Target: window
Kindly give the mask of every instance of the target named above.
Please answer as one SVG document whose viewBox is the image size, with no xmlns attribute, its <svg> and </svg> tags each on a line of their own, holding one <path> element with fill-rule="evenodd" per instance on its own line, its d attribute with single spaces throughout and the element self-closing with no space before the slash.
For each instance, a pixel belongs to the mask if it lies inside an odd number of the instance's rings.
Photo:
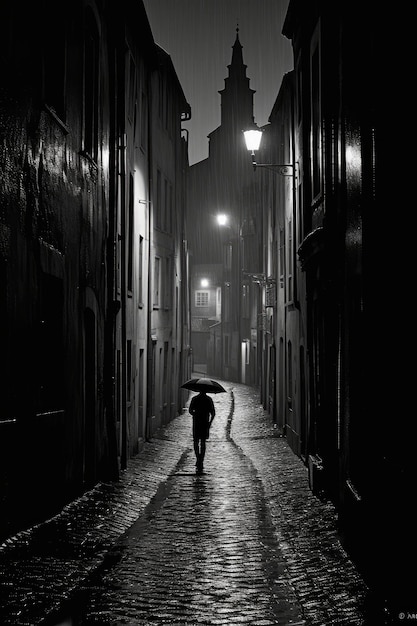
<svg viewBox="0 0 417 626">
<path fill-rule="evenodd" d="M 279 234 L 279 267 L 280 287 L 283 288 L 284 286 L 285 264 L 285 244 L 284 229 L 280 227 Z"/>
<path fill-rule="evenodd" d="M 127 339 L 126 350 L 126 361 L 127 369 L 126 376 L 127 402 L 131 402 L 132 390 L 132 341 Z"/>
<path fill-rule="evenodd" d="M 127 287 L 128 291 L 133 291 L 133 262 L 134 232 L 134 180 L 132 175 L 130 175 L 129 182 L 128 216 L 127 223 L 127 228 L 126 239 L 128 243 L 127 274 Z"/>
<path fill-rule="evenodd" d="M 162 227 L 165 232 L 168 231 L 168 183 L 167 179 L 164 179 L 164 191 L 163 210 L 163 214 Z"/>
<path fill-rule="evenodd" d="M 209 291 L 196 291 L 195 296 L 195 306 L 198 307 L 207 307 L 209 304 Z"/>
<path fill-rule="evenodd" d="M 147 125 L 148 119 L 147 121 L 148 112 L 147 99 L 146 94 L 142 91 L 141 98 L 141 108 L 140 123 L 141 127 L 140 134 L 141 132 L 140 141 L 141 149 L 146 150 L 147 144 Z"/>
<path fill-rule="evenodd" d="M 292 404 L 293 398 L 293 383 L 292 360 L 292 346 L 291 341 L 288 341 L 287 348 L 287 399 L 288 415 L 290 416 L 293 408 Z"/>
<path fill-rule="evenodd" d="M 169 233 L 172 233 L 173 225 L 172 221 L 173 213 L 173 187 L 171 183 L 169 183 L 169 190 L 168 211 L 168 215 L 167 217 L 168 221 L 167 225 L 167 229 Z"/>
<path fill-rule="evenodd" d="M 128 109 L 128 117 L 131 123 L 134 121 L 134 116 L 136 105 L 136 68 L 134 60 L 131 54 L 129 56 L 129 66 L 128 89 L 128 101 L 127 105 Z"/>
<path fill-rule="evenodd" d="M 162 200 L 162 177 L 161 172 L 158 168 L 157 173 L 157 185 L 156 196 L 155 219 L 155 227 L 160 230 L 161 228 L 161 222 Z"/>
<path fill-rule="evenodd" d="M 159 74 L 158 80 L 159 80 L 158 101 L 158 114 L 161 121 L 163 120 L 164 108 L 164 88 L 163 79 L 161 75 Z"/>
<path fill-rule="evenodd" d="M 143 305 L 143 264 L 144 244 L 144 240 L 143 236 L 139 236 L 139 274 L 138 281 L 139 279 L 138 294 L 138 299 L 139 305 Z"/>
<path fill-rule="evenodd" d="M 153 308 L 159 308 L 160 302 L 160 258 L 155 256 L 154 263 L 154 274 L 153 297 Z"/>
<path fill-rule="evenodd" d="M 171 264 L 171 260 L 168 256 L 165 259 L 165 265 L 164 288 L 164 309 L 171 309 L 172 305 L 171 298 L 172 300 L 172 287 Z"/>
<path fill-rule="evenodd" d="M 167 86 L 165 86 L 164 95 L 164 128 L 168 131 L 169 131 L 170 123 L 169 125 L 170 120 L 170 116 L 171 108 L 170 104 L 172 101 L 171 95 L 168 90 Z"/>
<path fill-rule="evenodd" d="M 320 73 L 320 52 L 318 31 L 318 27 L 312 42 L 311 65 L 310 72 L 311 70 L 311 151 L 312 185 L 313 199 L 319 195 L 321 191 L 321 105 L 320 90 L 321 86 Z"/>
<path fill-rule="evenodd" d="M 288 249 L 287 272 L 287 289 L 286 300 L 290 303 L 293 299 L 293 245 L 293 235 L 292 231 L 293 227 L 291 218 L 288 221 L 288 244 L 287 249 Z"/>
<path fill-rule="evenodd" d="M 163 400 L 164 404 L 167 404 L 168 388 L 167 384 L 168 376 L 168 362 L 169 348 L 169 344 L 166 340 L 164 343 L 163 367 Z"/>
<path fill-rule="evenodd" d="M 303 94 L 302 83 L 303 74 L 302 73 L 301 54 L 299 54 L 296 65 L 296 95 L 297 111 L 297 115 L 298 125 L 300 125 L 302 118 L 302 98 Z"/>
</svg>

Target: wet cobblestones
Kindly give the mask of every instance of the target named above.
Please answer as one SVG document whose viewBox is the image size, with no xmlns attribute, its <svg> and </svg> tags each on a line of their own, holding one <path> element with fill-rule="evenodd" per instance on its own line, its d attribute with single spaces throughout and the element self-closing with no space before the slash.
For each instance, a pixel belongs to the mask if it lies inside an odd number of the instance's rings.
<svg viewBox="0 0 417 626">
<path fill-rule="evenodd" d="M 8 540 L 0 548 L 0 623 L 17 625 L 53 624 L 68 613 L 74 624 L 188 624 L 250 624 L 256 626 L 275 624 L 323 626 L 327 624 L 360 625 L 365 623 L 362 610 L 367 588 L 338 542 L 334 507 L 317 499 L 308 488 L 307 469 L 273 428 L 270 419 L 259 404 L 257 389 L 223 382 L 229 393 L 214 396 L 217 412 L 207 447 L 204 475 L 195 476 L 189 414 L 178 417 L 159 433 L 130 464 L 118 483 L 103 483 L 68 506 L 56 517 Z"/>
</svg>

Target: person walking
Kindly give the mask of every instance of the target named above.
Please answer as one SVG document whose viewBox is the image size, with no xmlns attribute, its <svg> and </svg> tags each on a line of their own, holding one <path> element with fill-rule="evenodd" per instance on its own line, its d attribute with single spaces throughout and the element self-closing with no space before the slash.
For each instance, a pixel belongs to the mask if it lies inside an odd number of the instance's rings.
<svg viewBox="0 0 417 626">
<path fill-rule="evenodd" d="M 193 438 L 194 450 L 196 458 L 196 469 L 197 473 L 202 473 L 204 468 L 204 461 L 206 449 L 206 441 L 209 437 L 209 433 L 210 427 L 215 416 L 215 408 L 212 398 L 207 395 L 205 391 L 202 391 L 195 396 L 191 400 L 189 408 L 189 412 L 193 418 Z"/>
</svg>

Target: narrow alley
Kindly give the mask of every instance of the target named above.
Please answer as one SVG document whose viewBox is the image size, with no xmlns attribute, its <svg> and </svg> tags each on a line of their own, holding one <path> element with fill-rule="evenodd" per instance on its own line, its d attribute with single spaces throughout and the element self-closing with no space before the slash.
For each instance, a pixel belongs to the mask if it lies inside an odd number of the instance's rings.
<svg viewBox="0 0 417 626">
<path fill-rule="evenodd" d="M 2 624 L 86 625 L 209 624 L 291 625 L 367 624 L 364 614 L 367 588 L 341 547 L 337 537 L 334 507 L 318 499 L 309 489 L 306 468 L 290 450 L 284 438 L 278 436 L 268 416 L 259 403 L 258 390 L 243 385 L 224 383 L 228 393 L 213 396 L 217 412 L 208 443 L 204 474 L 196 476 L 191 434 L 191 418 L 186 410 L 151 440 L 134 460 L 119 483 L 103 483 L 64 509 L 60 515 L 6 542 L 0 552 L 1 594 L 3 601 Z"/>
<path fill-rule="evenodd" d="M 408 393 L 400 320 L 406 312 L 387 303 L 388 285 L 410 265 L 402 261 L 405 229 L 393 236 L 400 183 L 391 173 L 396 146 L 407 133 L 392 130 L 405 116 L 399 70 L 405 63 L 402 29 L 381 19 L 380 7 L 353 0 L 326 2 L 303 0 L 71 0 L 0 1 L 0 337 L 3 369 L 0 414 L 0 626 L 234 625 L 269 626 L 392 626 L 417 620 L 414 568 L 417 561 L 414 502 L 416 475 L 412 414 L 399 410 L 398 396 Z M 207 424 L 192 423 L 189 388 L 192 373 L 223 382 L 225 389 L 212 396 L 217 410 L 201 474 L 195 464 L 199 431 L 203 457 Z M 205 420 L 212 403 L 198 399 Z"/>
</svg>

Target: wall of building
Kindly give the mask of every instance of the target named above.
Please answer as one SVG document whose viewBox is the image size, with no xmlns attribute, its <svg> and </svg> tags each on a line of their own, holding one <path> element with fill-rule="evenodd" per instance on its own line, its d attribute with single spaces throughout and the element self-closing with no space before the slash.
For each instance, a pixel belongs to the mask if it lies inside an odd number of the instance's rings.
<svg viewBox="0 0 417 626">
<path fill-rule="evenodd" d="M 64 20 L 53 2 L 25 5 L 25 12 L 16 3 L 2 2 L 0 19 L 1 107 L 0 268 L 2 362 L 5 373 L 0 421 L 0 499 L 2 507 L 0 534 L 4 536 L 51 513 L 101 479 L 114 478 L 155 428 L 173 417 L 183 404 L 185 395 L 177 391 L 189 366 L 188 295 L 188 251 L 184 232 L 185 170 L 188 164 L 186 138 L 181 135 L 181 120 L 190 113 L 171 62 L 162 67 L 142 2 L 78 2 L 73 3 Z M 175 227 L 166 240 L 154 223 L 153 172 L 160 163 L 174 187 L 170 218 L 176 213 Z M 151 305 L 153 262 L 155 251 L 171 261 L 163 309 L 156 313 Z M 163 86 L 163 103 L 173 127 L 169 136 L 151 123 L 152 103 Z M 150 367 L 154 328 L 158 341 L 155 365 Z M 150 422 L 151 406 L 156 406 L 154 426 Z"/>
<path fill-rule="evenodd" d="M 83 20 L 93 29 L 91 13 L 81 4 L 68 18 L 57 37 L 47 37 L 45 13 L 51 8 L 46 2 L 44 8 L 32 6 L 24 13 L 16 5 L 4 7 L 2 59 L 1 123 L 2 145 L 1 215 L 4 316 L 2 332 L 6 340 L 2 358 L 6 379 L 3 389 L 2 420 L 8 424 L 1 444 L 8 450 L 3 476 L 4 527 L 34 521 L 41 511 L 54 509 L 74 493 L 110 472 L 114 424 L 106 422 L 104 400 L 101 391 L 105 382 L 105 324 L 108 302 L 106 253 L 109 183 L 107 159 L 109 148 L 109 83 L 106 64 L 106 48 L 97 43 L 97 83 L 92 87 L 100 92 L 103 104 L 99 111 L 94 107 L 92 94 L 82 91 L 89 61 Z M 66 85 L 57 81 L 55 73 L 66 57 Z M 101 33 L 105 35 L 106 23 L 100 22 Z M 54 59 L 49 58 L 54 44 Z"/>
<path fill-rule="evenodd" d="M 381 408 L 381 395 L 373 381 L 384 380 L 381 352 L 373 328 L 385 308 L 374 287 L 380 273 L 378 232 L 385 198 L 396 184 L 382 176 L 380 168 L 387 156 L 383 139 L 387 132 L 376 113 L 380 104 L 381 78 L 385 67 L 379 39 L 379 25 L 372 14 L 364 13 L 360 3 L 343 2 L 336 5 L 312 5 L 301 0 L 291 0 L 283 31 L 293 42 L 295 75 L 295 151 L 300 173 L 301 238 L 298 253 L 306 284 L 305 303 L 300 310 L 306 315 L 309 415 L 306 422 L 306 455 L 312 491 L 332 500 L 338 509 L 340 536 L 349 554 L 361 570 L 377 598 L 391 608 L 408 606 L 414 591 L 406 573 L 416 556 L 415 534 L 410 525 L 411 513 L 408 505 L 410 486 L 414 481 L 408 446 L 393 440 L 387 411 Z M 383 393 L 384 402 L 390 403 L 390 389 Z M 396 540 L 387 544 L 386 538 L 395 536 Z"/>
</svg>

